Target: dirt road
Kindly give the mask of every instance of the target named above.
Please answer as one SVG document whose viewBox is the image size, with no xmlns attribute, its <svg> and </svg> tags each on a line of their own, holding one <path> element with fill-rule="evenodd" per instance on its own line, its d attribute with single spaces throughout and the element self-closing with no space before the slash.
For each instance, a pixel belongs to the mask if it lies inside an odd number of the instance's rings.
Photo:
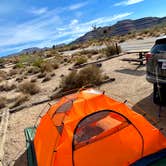
<svg viewBox="0 0 166 166">
<path fill-rule="evenodd" d="M 154 44 L 154 43 L 156 39 L 157 38 L 146 38 L 142 40 L 140 40 L 134 39 L 126 41 L 127 42 L 119 43 L 119 44 L 124 52 L 126 52 L 136 50 L 150 50 Z M 63 52 L 64 55 L 71 55 L 77 52 L 84 50 L 99 50 L 106 47 L 105 45 L 101 46 L 91 46 L 87 48 L 74 50 L 68 51 Z"/>
</svg>

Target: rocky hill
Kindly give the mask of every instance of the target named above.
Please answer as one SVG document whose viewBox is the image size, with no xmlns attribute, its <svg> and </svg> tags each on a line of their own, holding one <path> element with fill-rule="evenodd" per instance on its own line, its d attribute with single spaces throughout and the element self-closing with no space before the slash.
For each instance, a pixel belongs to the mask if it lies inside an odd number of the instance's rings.
<svg viewBox="0 0 166 166">
<path fill-rule="evenodd" d="M 109 37 L 119 35 L 124 35 L 129 33 L 130 32 L 135 31 L 142 30 L 153 27 L 154 26 L 161 24 L 166 23 L 166 17 L 161 18 L 155 17 L 147 17 L 143 18 L 135 20 L 131 20 L 131 19 L 120 21 L 115 24 L 111 26 L 102 27 L 94 28 L 95 29 L 89 32 L 72 42 L 73 43 L 79 43 L 87 41 L 93 39 L 99 39 L 105 37 Z"/>
</svg>

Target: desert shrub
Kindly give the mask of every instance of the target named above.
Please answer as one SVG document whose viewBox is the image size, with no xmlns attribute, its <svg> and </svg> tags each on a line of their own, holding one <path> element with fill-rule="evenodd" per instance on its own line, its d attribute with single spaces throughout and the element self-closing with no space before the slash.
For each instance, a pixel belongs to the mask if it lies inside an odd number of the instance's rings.
<svg viewBox="0 0 166 166">
<path fill-rule="evenodd" d="M 37 82 L 37 78 L 33 78 L 29 81 L 33 83 L 36 82 Z"/>
<path fill-rule="evenodd" d="M 52 63 L 48 62 L 46 62 L 42 64 L 40 68 L 41 70 L 41 72 L 52 72 L 53 70 L 53 68 Z"/>
<path fill-rule="evenodd" d="M 80 88 L 87 85 L 91 84 L 92 85 L 99 85 L 101 83 L 102 79 L 102 71 L 101 69 L 97 67 L 92 65 L 92 66 L 87 67 L 83 69 L 78 72 L 77 71 L 73 71 L 68 75 L 66 77 L 62 78 L 61 84 L 60 88 L 61 87 L 63 91 L 72 90 L 70 89 Z"/>
<path fill-rule="evenodd" d="M 7 73 L 4 71 L 0 70 L 0 81 L 1 81 L 7 78 Z"/>
<path fill-rule="evenodd" d="M 0 85 L 0 91 L 10 91 L 16 88 L 16 85 L 14 84 L 10 84 L 7 83 Z"/>
<path fill-rule="evenodd" d="M 99 55 L 98 55 L 96 59 L 98 60 L 103 58 L 103 55 L 101 54 Z"/>
<path fill-rule="evenodd" d="M 41 72 L 51 72 L 55 69 L 59 68 L 59 66 L 56 62 L 52 61 L 54 62 L 48 61 L 46 62 L 44 62 L 41 66 L 40 68 Z"/>
<path fill-rule="evenodd" d="M 72 44 L 68 46 L 68 50 L 75 50 L 81 47 L 80 46 L 79 44 Z"/>
<path fill-rule="evenodd" d="M 40 90 L 41 89 L 37 86 L 38 85 L 29 81 L 27 81 L 23 83 L 18 86 L 18 89 L 25 94 L 28 94 L 33 95 L 39 92 Z"/>
<path fill-rule="evenodd" d="M 8 74 L 10 76 L 14 76 L 14 75 L 18 74 L 19 71 L 16 69 L 11 69 Z"/>
<path fill-rule="evenodd" d="M 0 97 L 0 109 L 4 108 L 6 105 L 7 100 L 6 99 L 5 97 Z"/>
<path fill-rule="evenodd" d="M 51 77 L 54 77 L 55 75 L 55 73 L 51 73 Z"/>
<path fill-rule="evenodd" d="M 37 78 L 41 78 L 45 77 L 47 73 L 45 72 L 41 73 L 40 72 L 37 76 Z"/>
<path fill-rule="evenodd" d="M 24 68 L 25 66 L 26 65 L 30 63 L 31 61 L 31 56 L 27 54 L 20 54 L 22 55 L 18 55 L 20 56 L 16 58 L 16 63 L 14 67 L 13 66 L 14 70 L 16 68 Z"/>
<path fill-rule="evenodd" d="M 20 76 L 16 78 L 15 81 L 19 82 L 19 83 L 23 81 L 24 77 L 23 79 L 23 76 Z"/>
<path fill-rule="evenodd" d="M 5 68 L 5 62 L 6 62 L 4 58 L 0 58 L 0 68 Z"/>
<path fill-rule="evenodd" d="M 52 66 L 54 69 L 58 69 L 59 67 L 58 63 L 54 62 L 53 61 Z"/>
<path fill-rule="evenodd" d="M 78 53 L 81 55 L 90 55 L 88 54 L 93 55 L 98 54 L 98 50 L 83 50 Z"/>
<path fill-rule="evenodd" d="M 10 107 L 13 108 L 19 106 L 25 102 L 29 100 L 29 96 L 25 94 L 21 94 L 17 97 L 16 98 L 14 104 Z"/>
<path fill-rule="evenodd" d="M 108 46 L 102 50 L 104 54 L 108 57 L 112 56 L 116 54 L 119 54 L 121 51 L 121 47 L 120 46 L 112 45 L 110 46 Z"/>
<path fill-rule="evenodd" d="M 83 57 L 79 57 L 77 58 L 75 63 L 74 66 L 79 65 L 80 65 L 87 62 L 87 58 L 82 56 Z"/>
<path fill-rule="evenodd" d="M 64 62 L 68 62 L 68 58 L 64 58 L 63 60 Z"/>
<path fill-rule="evenodd" d="M 24 68 L 25 66 L 26 65 L 21 62 L 18 62 L 18 64 L 17 62 L 13 68 L 14 69 L 20 68 Z"/>
<path fill-rule="evenodd" d="M 38 56 L 34 58 L 32 62 L 32 65 L 39 68 L 41 67 L 44 61 L 43 60 L 40 56 Z"/>
<path fill-rule="evenodd" d="M 54 56 L 60 55 L 59 54 L 57 51 L 57 50 L 52 49 L 51 51 L 51 55 Z"/>
<path fill-rule="evenodd" d="M 51 80 L 51 75 L 47 74 L 42 81 L 42 82 L 46 82 Z"/>
<path fill-rule="evenodd" d="M 5 63 L 5 59 L 4 58 L 0 58 L 0 64 L 4 64 Z"/>
<path fill-rule="evenodd" d="M 40 68 L 34 66 L 33 68 L 33 66 L 27 69 L 27 73 L 31 75 L 36 74 L 40 72 Z"/>
</svg>

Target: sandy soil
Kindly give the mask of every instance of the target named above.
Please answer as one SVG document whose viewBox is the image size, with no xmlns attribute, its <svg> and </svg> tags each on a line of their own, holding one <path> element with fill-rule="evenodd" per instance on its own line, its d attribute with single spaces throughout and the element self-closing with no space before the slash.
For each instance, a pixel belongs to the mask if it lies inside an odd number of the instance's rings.
<svg viewBox="0 0 166 166">
<path fill-rule="evenodd" d="M 153 104 L 152 99 L 152 85 L 146 81 L 145 74 L 145 66 L 141 67 L 137 69 L 138 65 L 131 63 L 121 61 L 122 58 L 137 57 L 133 54 L 128 54 L 102 63 L 102 67 L 104 72 L 111 77 L 117 79 L 111 83 L 105 84 L 99 87 L 99 89 L 105 90 L 108 95 L 118 100 L 122 101 L 127 100 L 132 103 L 129 105 L 136 111 L 139 109 L 136 107 L 141 107 L 144 111 L 154 118 L 161 121 L 158 124 L 159 129 L 161 127 L 166 128 L 166 119 L 164 114 L 166 114 L 166 108 L 163 109 L 160 119 L 158 117 L 159 107 Z M 40 112 L 47 103 L 29 108 L 10 115 L 9 123 L 6 140 L 5 148 L 4 165 L 11 165 L 14 163 L 19 166 L 21 162 L 21 166 L 26 165 L 25 159 L 26 155 L 25 151 L 25 147 L 24 128 L 34 125 L 34 123 Z M 55 71 L 56 75 L 51 81 L 41 84 L 41 88 L 43 89 L 42 95 L 34 96 L 33 99 L 36 100 L 45 96 L 51 93 L 54 88 L 59 84 L 61 74 L 65 74 L 70 71 L 68 71 L 69 66 L 65 66 Z M 163 132 L 165 133 L 165 129 Z"/>
</svg>

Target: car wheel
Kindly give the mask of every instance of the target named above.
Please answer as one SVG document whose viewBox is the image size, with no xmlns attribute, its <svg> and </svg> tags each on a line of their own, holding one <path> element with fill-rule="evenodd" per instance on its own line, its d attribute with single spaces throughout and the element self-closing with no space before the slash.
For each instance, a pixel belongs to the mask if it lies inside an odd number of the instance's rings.
<svg viewBox="0 0 166 166">
<path fill-rule="evenodd" d="M 159 99 L 158 95 L 159 97 L 158 93 L 159 95 L 158 90 L 157 84 L 154 84 L 153 87 L 153 102 L 156 104 L 158 104 L 158 97 Z"/>
<path fill-rule="evenodd" d="M 159 86 L 156 84 L 154 84 L 153 87 L 153 102 L 158 105 L 166 105 L 166 86 L 162 85 L 159 85 Z"/>
</svg>

